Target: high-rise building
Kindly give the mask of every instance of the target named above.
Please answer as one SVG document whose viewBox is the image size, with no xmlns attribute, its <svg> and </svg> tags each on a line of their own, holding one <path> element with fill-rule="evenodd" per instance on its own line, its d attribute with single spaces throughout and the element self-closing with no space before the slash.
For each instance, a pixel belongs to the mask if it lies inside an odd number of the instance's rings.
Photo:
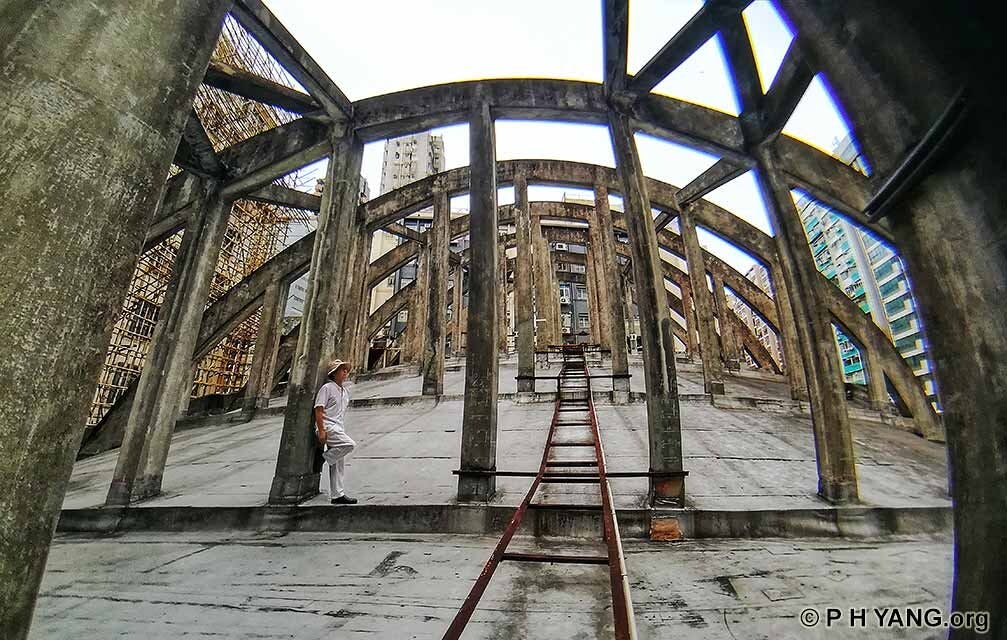
<svg viewBox="0 0 1007 640">
<path fill-rule="evenodd" d="M 399 138 L 390 139 L 385 142 L 380 185 L 380 195 L 395 190 L 405 185 L 443 171 L 445 166 L 443 137 L 424 132 Z M 371 311 L 375 310 L 390 297 L 416 277 L 414 261 L 373 288 L 371 295 Z M 373 235 L 371 257 L 372 262 L 402 242 L 402 238 L 379 230 Z M 432 226 L 432 210 L 428 208 L 417 212 L 403 220 L 403 225 L 420 233 Z M 393 322 L 392 334 L 396 334 L 403 328 L 407 313 L 403 312 Z"/>
<path fill-rule="evenodd" d="M 782 353 L 779 342 L 776 336 L 763 319 L 739 299 L 729 293 L 727 295 L 729 302 L 738 316 L 752 331 L 756 337 L 770 353 L 777 362 L 783 362 Z M 772 296 L 772 291 L 768 271 L 762 264 L 754 264 L 746 273 L 746 277 L 767 294 Z"/>
<path fill-rule="evenodd" d="M 874 234 L 851 223 L 825 206 L 802 194 L 796 201 L 818 270 L 848 295 L 888 335 L 921 382 L 930 401 L 936 404 L 937 398 L 931 367 L 927 357 L 925 339 L 908 278 L 901 260 L 895 251 Z M 864 364 L 858 349 L 847 337 L 837 330 L 836 337 L 847 382 L 865 383 Z M 847 139 L 836 145 L 836 156 L 863 172 L 864 164 L 851 140 Z"/>
</svg>

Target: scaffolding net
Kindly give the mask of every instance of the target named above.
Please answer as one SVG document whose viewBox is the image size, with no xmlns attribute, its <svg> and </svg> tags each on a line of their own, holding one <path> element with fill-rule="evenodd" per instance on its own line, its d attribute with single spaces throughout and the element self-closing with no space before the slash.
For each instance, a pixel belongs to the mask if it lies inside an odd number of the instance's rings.
<svg viewBox="0 0 1007 640">
<path fill-rule="evenodd" d="M 182 237 L 179 232 L 140 256 L 122 309 L 117 319 L 91 408 L 88 425 L 96 425 L 136 381 L 145 361 Z M 210 289 L 208 305 L 225 294 L 228 290 L 286 246 L 289 229 L 311 230 L 315 225 L 315 216 L 308 212 L 245 200 L 235 202 Z M 197 92 L 194 108 L 215 149 L 220 150 L 299 117 L 278 108 L 242 98 L 204 85 Z M 193 397 L 237 392 L 246 383 L 259 321 L 257 312 L 241 324 L 201 359 L 194 368 Z M 293 88 L 299 88 L 282 67 L 232 18 L 228 17 L 212 56 L 213 60 L 250 72 Z M 308 172 L 295 172 L 277 181 L 288 187 L 303 190 L 313 179 Z"/>
</svg>

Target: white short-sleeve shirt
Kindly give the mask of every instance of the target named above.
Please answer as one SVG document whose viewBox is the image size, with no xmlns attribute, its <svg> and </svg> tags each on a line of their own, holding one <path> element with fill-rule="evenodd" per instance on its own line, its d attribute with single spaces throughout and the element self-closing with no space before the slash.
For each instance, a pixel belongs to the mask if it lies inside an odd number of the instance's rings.
<svg viewBox="0 0 1007 640">
<path fill-rule="evenodd" d="M 323 422 L 326 432 L 344 432 L 344 416 L 350 401 L 350 385 L 346 382 L 342 388 L 334 382 L 330 381 L 321 387 L 316 395 L 314 406 L 324 408 L 324 418 Z"/>
</svg>

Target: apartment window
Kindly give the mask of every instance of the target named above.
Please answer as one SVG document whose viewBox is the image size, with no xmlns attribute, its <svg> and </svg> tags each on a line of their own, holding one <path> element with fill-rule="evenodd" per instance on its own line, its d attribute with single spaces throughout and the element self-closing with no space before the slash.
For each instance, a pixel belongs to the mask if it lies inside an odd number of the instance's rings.
<svg viewBox="0 0 1007 640">
<path fill-rule="evenodd" d="M 586 329 L 590 327 L 589 314 L 579 314 L 579 327 L 582 329 Z"/>
<path fill-rule="evenodd" d="M 900 279 L 893 279 L 880 287 L 880 293 L 882 297 L 886 297 L 890 295 L 898 290 L 901 283 Z"/>
<path fill-rule="evenodd" d="M 576 299 L 581 300 L 587 300 L 587 291 L 585 286 L 578 285 L 576 288 Z"/>
<path fill-rule="evenodd" d="M 892 334 L 896 335 L 903 332 L 911 327 L 911 316 L 906 316 L 896 321 L 891 324 L 891 328 Z"/>
</svg>

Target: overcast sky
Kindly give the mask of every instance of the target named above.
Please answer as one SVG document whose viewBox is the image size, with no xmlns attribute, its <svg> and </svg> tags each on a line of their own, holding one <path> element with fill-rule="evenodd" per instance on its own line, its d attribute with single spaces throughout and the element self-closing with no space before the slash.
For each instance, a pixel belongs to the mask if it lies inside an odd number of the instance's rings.
<svg viewBox="0 0 1007 640">
<path fill-rule="evenodd" d="M 549 77 L 602 82 L 601 0 L 439 0 L 430 3 L 413 0 L 265 0 L 269 7 L 351 100 L 427 85 L 486 78 Z M 610 140 L 605 127 L 547 122 L 497 121 L 497 159 L 542 158 L 571 160 L 614 166 Z M 726 69 L 722 47 L 715 36 L 653 91 L 736 115 L 739 105 Z M 695 0 L 630 0 L 629 72 L 636 72 L 703 4 Z M 828 152 L 849 131 L 820 78 L 815 79 L 784 132 Z M 755 51 L 763 88 L 768 88 L 793 37 L 790 29 L 769 0 L 755 0 L 743 13 Z M 716 161 L 717 157 L 638 133 L 637 142 L 646 174 L 682 187 Z M 705 196 L 769 233 L 773 232 L 752 175 L 746 174 Z M 447 169 L 469 164 L 467 124 L 434 130 L 444 137 Z M 747 255 L 701 230 L 702 244 L 743 272 L 754 262 Z M 374 196 L 378 193 L 383 144 L 379 142 L 366 146 L 363 170 Z M 564 190 L 532 186 L 529 194 L 532 200 L 561 199 Z M 513 201 L 510 189 L 501 191 L 500 202 Z M 464 199 L 455 199 L 454 206 L 468 206 Z"/>
</svg>

